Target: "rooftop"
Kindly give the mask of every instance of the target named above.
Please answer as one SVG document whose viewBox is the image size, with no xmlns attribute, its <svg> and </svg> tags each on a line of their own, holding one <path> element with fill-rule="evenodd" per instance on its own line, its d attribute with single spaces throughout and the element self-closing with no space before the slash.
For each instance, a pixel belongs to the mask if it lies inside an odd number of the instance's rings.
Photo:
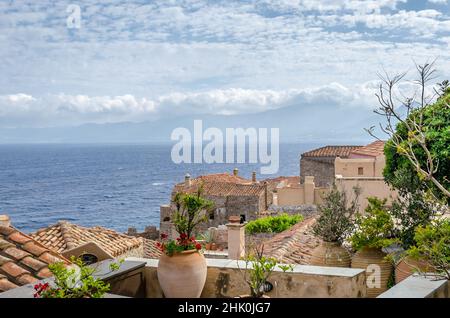
<svg viewBox="0 0 450 318">
<path fill-rule="evenodd" d="M 311 253 L 313 249 L 319 245 L 321 241 L 311 233 L 311 229 L 316 220 L 314 216 L 296 224 L 287 230 L 277 234 L 268 240 L 264 242 L 265 255 L 274 257 L 283 263 L 290 264 L 295 264 L 308 265 L 309 263 Z"/>
<path fill-rule="evenodd" d="M 38 281 L 52 276 L 48 268 L 49 263 L 61 262 L 70 263 L 67 259 L 38 242 L 31 237 L 23 233 L 11 226 L 0 225 L 0 293 L 11 289 Z"/>
<path fill-rule="evenodd" d="M 31 234 L 29 235 L 37 241 L 59 253 L 78 247 L 89 242 L 93 242 L 97 244 L 105 251 L 109 254 L 114 257 L 120 256 L 128 251 L 138 248 L 143 244 L 142 238 L 134 237 L 119 233 L 113 230 L 98 226 L 90 228 L 81 226 L 64 221 L 61 221 L 55 224 Z"/>
<path fill-rule="evenodd" d="M 362 148 L 362 146 L 351 146 L 347 145 L 343 146 L 337 146 L 330 145 L 315 149 L 314 149 L 310 151 L 306 152 L 301 155 L 303 157 L 337 157 L 346 158 L 354 151 L 360 148 Z"/>
<path fill-rule="evenodd" d="M 265 191 L 265 184 L 258 182 L 253 182 L 242 177 L 225 173 L 221 173 L 217 174 L 210 174 L 197 177 L 190 180 L 190 185 L 186 184 L 186 182 L 178 183 L 174 188 L 173 192 L 195 193 L 201 184 L 203 187 L 203 194 L 214 196 L 257 196 Z"/>
<path fill-rule="evenodd" d="M 144 251 L 144 258 L 157 259 L 161 256 L 162 252 L 156 246 L 156 241 L 144 238 L 143 237 Z"/>
<path fill-rule="evenodd" d="M 355 155 L 358 156 L 365 156 L 374 157 L 385 154 L 384 153 L 384 148 L 385 142 L 383 141 L 379 141 L 377 140 L 367 145 L 354 150 L 351 152 L 351 156 Z"/>
</svg>

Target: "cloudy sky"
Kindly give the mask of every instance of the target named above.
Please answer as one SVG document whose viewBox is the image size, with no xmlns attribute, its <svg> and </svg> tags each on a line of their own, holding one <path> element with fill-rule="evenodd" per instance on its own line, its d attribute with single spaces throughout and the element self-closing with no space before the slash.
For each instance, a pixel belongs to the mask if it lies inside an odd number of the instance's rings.
<svg viewBox="0 0 450 318">
<path fill-rule="evenodd" d="M 0 7 L 0 127 L 46 127 L 128 121 L 144 121 L 186 114 L 233 114 L 254 113 L 283 107 L 293 103 L 314 102 L 316 106 L 337 104 L 371 108 L 376 106 L 373 96 L 377 83 L 377 72 L 387 69 L 391 72 L 413 70 L 414 61 L 421 63 L 436 58 L 440 79 L 450 78 L 450 0 L 369 0 L 365 1 L 343 0 L 312 0 L 206 1 L 200 0 L 147 1 L 89 0 L 84 1 L 2 0 Z M 72 28 L 76 11 L 71 4 L 80 7 L 80 28 Z"/>
</svg>

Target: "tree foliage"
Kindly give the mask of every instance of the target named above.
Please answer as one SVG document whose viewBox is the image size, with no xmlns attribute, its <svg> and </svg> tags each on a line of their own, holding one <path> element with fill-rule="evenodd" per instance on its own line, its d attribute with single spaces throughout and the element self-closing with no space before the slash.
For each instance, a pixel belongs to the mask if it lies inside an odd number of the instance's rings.
<svg viewBox="0 0 450 318">
<path fill-rule="evenodd" d="M 354 199 L 349 203 L 345 191 L 340 191 L 335 184 L 332 188 L 329 193 L 327 193 L 323 199 L 323 203 L 318 206 L 319 216 L 312 230 L 315 235 L 328 242 L 336 242 L 340 243 L 352 232 L 354 225 L 352 219 L 358 209 L 358 204 L 357 204 L 360 193 L 360 188 L 354 188 Z"/>
</svg>

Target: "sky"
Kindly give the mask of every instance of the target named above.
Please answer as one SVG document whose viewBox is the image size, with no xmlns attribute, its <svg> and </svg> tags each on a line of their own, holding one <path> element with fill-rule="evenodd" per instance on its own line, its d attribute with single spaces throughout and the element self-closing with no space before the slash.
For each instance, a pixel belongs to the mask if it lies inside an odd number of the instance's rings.
<svg viewBox="0 0 450 318">
<path fill-rule="evenodd" d="M 422 63 L 436 59 L 439 79 L 450 78 L 450 0 L 369 0 L 365 1 L 343 0 L 297 0 L 221 1 L 188 0 L 172 1 L 100 1 L 0 0 L 0 128 L 47 127 L 66 127 L 92 123 L 142 122 L 194 114 L 202 115 L 213 114 L 234 115 L 256 113 L 282 108 L 293 103 L 312 103 L 317 107 L 376 107 L 375 91 L 379 82 L 377 72 L 414 72 L 414 62 Z"/>
</svg>

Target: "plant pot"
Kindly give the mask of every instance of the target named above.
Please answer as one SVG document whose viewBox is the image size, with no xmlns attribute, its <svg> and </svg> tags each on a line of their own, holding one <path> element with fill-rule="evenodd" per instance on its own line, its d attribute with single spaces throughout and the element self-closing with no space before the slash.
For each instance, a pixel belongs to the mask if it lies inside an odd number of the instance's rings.
<svg viewBox="0 0 450 318">
<path fill-rule="evenodd" d="M 428 273 L 436 271 L 430 264 L 425 261 L 421 260 L 417 260 L 412 258 L 408 256 L 404 256 L 396 265 L 395 272 L 395 283 L 397 284 L 405 279 L 410 276 L 418 270 L 423 273 Z"/>
<path fill-rule="evenodd" d="M 366 273 L 367 297 L 372 298 L 376 297 L 388 289 L 388 282 L 392 273 L 393 269 L 391 262 L 385 259 L 386 254 L 379 248 L 366 248 L 366 247 L 356 252 L 352 259 L 351 267 L 365 269 Z"/>
<path fill-rule="evenodd" d="M 166 298 L 199 298 L 200 296 L 206 281 L 207 269 L 206 261 L 203 255 L 196 250 L 189 250 L 169 256 L 164 253 L 161 256 L 158 263 L 157 274 L 160 285 Z"/>
<path fill-rule="evenodd" d="M 207 250 L 211 250 L 212 248 L 212 244 L 210 243 L 206 243 L 205 246 L 206 251 Z"/>
<path fill-rule="evenodd" d="M 347 249 L 346 249 L 336 242 L 323 242 L 313 250 L 311 255 L 309 264 L 311 265 L 333 267 L 350 267 L 351 261 L 351 256 Z"/>
<path fill-rule="evenodd" d="M 216 243 L 211 243 L 211 250 L 213 251 L 217 250 L 217 246 Z"/>
</svg>

